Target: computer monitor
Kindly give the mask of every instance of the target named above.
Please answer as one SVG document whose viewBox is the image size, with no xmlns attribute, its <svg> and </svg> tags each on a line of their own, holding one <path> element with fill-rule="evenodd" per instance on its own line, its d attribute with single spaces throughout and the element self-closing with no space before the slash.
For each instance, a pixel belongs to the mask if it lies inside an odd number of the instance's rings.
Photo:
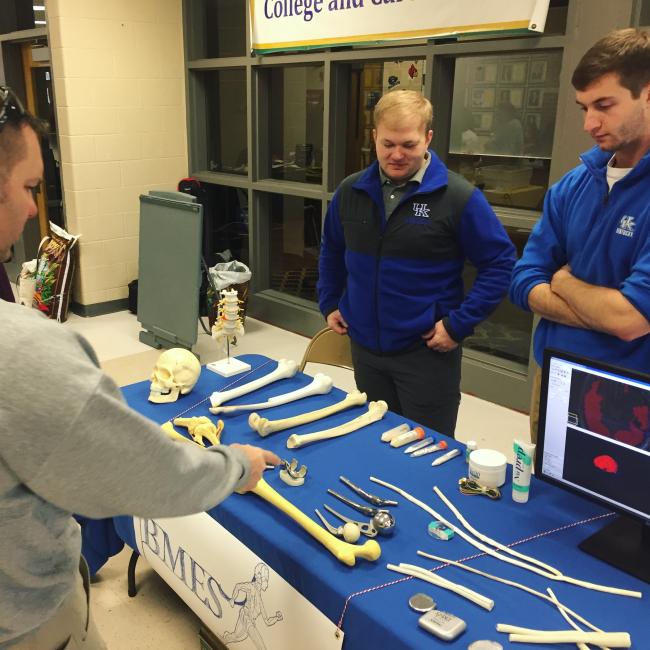
<svg viewBox="0 0 650 650">
<path fill-rule="evenodd" d="M 579 545 L 582 550 L 645 581 L 650 583 L 650 376 L 558 350 L 547 349 L 544 356 L 540 402 L 538 441 L 535 465 L 536 476 L 605 506 L 622 515 Z"/>
</svg>

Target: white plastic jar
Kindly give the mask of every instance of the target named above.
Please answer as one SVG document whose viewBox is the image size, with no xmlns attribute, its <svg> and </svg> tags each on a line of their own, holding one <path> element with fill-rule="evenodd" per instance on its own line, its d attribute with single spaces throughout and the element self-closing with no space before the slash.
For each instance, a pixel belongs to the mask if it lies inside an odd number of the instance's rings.
<svg viewBox="0 0 650 650">
<path fill-rule="evenodd" d="M 471 452 L 469 458 L 469 477 L 475 480 L 480 484 L 486 487 L 500 487 L 505 483 L 506 473 L 507 459 L 505 455 L 495 450 L 487 449 L 478 449 Z"/>
</svg>

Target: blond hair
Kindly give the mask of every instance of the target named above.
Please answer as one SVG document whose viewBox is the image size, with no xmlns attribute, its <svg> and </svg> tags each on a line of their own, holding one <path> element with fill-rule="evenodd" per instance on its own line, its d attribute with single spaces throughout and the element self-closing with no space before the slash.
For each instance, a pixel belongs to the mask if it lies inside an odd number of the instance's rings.
<svg viewBox="0 0 650 650">
<path fill-rule="evenodd" d="M 425 133 L 431 129 L 433 117 L 433 109 L 430 101 L 417 91 L 396 89 L 384 94 L 374 108 L 374 119 L 375 129 L 382 122 L 390 126 L 394 126 L 413 117 L 418 117 Z"/>
</svg>

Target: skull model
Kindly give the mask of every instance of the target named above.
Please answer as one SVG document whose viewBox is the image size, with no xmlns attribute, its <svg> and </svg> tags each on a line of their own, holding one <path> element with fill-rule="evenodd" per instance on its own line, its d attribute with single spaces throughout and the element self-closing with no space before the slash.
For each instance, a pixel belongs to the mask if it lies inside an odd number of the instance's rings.
<svg viewBox="0 0 650 650">
<path fill-rule="evenodd" d="M 180 348 L 173 348 L 165 351 L 160 355 L 151 375 L 151 383 L 149 401 L 156 403 L 166 403 L 175 402 L 179 396 L 190 392 L 198 380 L 201 370 L 200 362 L 191 351 Z"/>
</svg>

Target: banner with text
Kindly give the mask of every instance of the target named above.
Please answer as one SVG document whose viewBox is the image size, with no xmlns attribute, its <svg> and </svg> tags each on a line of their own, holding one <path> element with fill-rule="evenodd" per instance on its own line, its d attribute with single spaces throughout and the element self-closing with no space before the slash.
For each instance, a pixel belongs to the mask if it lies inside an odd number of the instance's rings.
<svg viewBox="0 0 650 650">
<path fill-rule="evenodd" d="M 504 32 L 543 32 L 550 0 L 456 0 L 452 2 L 445 0 L 249 0 L 253 51 L 258 54 L 281 51 L 351 45 L 364 45 L 395 40 L 450 37 L 464 34 Z"/>
<path fill-rule="evenodd" d="M 293 587 L 208 514 L 201 513 L 184 517 L 153 519 L 133 518 L 135 537 L 139 552 L 162 578 L 226 646 L 244 650 L 284 650 L 288 648 L 308 648 L 312 650 L 341 650 L 344 636 L 342 631 Z"/>
</svg>

